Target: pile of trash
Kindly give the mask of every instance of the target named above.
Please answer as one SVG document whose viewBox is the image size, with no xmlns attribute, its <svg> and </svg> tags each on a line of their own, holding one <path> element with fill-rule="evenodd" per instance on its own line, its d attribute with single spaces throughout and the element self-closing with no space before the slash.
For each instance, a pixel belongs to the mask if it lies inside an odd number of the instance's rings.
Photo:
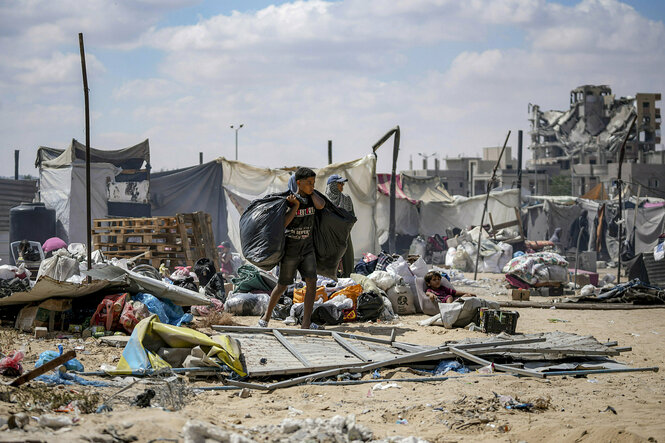
<svg viewBox="0 0 665 443">
<path fill-rule="evenodd" d="M 287 443 L 297 443 L 305 441 L 320 441 L 343 442 L 358 441 L 380 443 L 425 443 L 426 440 L 415 437 L 402 437 L 396 436 L 378 440 L 374 440 L 372 430 L 365 426 L 357 423 L 355 415 L 350 414 L 346 416 L 336 415 L 329 419 L 318 418 L 298 419 L 286 418 L 278 425 L 259 426 L 236 432 L 226 430 L 214 425 L 195 420 L 188 421 L 183 428 L 182 434 L 186 443 L 194 443 L 204 441 L 225 441 L 243 443 L 252 443 L 265 440 L 265 436 L 269 435 L 271 440 Z"/>
</svg>

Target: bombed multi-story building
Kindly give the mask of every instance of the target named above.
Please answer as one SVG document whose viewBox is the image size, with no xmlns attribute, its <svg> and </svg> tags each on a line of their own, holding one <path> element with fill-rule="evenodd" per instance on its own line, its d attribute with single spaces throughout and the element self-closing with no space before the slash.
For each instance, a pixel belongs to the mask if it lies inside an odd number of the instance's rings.
<svg viewBox="0 0 665 443">
<path fill-rule="evenodd" d="M 665 197 L 665 151 L 658 149 L 661 142 L 660 133 L 661 115 L 656 103 L 661 100 L 661 93 L 639 93 L 634 97 L 615 98 L 609 86 L 584 85 L 572 90 L 570 96 L 570 109 L 566 111 L 542 111 L 538 105 L 529 105 L 532 158 L 528 164 L 533 168 L 558 168 L 561 174 L 571 177 L 571 195 L 581 195 L 599 183 L 603 184 L 606 190 L 612 194 L 615 189 L 621 145 L 629 129 L 633 116 L 637 116 L 635 126 L 628 138 L 622 170 L 622 180 L 630 185 L 630 192 L 637 194 L 639 188 L 641 196 Z"/>
</svg>

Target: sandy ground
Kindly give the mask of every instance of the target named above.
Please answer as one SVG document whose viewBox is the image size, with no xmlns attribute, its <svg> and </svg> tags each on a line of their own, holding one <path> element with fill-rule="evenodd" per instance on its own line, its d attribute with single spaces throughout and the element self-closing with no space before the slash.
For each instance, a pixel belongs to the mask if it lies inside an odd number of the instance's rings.
<svg viewBox="0 0 665 443">
<path fill-rule="evenodd" d="M 237 391 L 203 392 L 187 396 L 187 405 L 180 411 L 170 412 L 157 408 L 139 409 L 128 404 L 149 385 L 142 381 L 112 401 L 113 412 L 103 414 L 81 414 L 78 425 L 58 432 L 45 431 L 32 421 L 27 431 L 0 429 L 0 441 L 119 441 L 134 436 L 140 441 L 182 441 L 181 427 L 190 419 L 199 419 L 229 430 L 244 430 L 267 424 L 277 424 L 286 418 L 313 418 L 355 414 L 358 422 L 373 429 L 375 439 L 396 436 L 415 436 L 435 442 L 473 441 L 532 442 L 632 442 L 665 440 L 665 423 L 662 417 L 665 386 L 663 372 L 636 372 L 620 374 L 599 374 L 585 378 L 560 377 L 542 380 L 500 375 L 488 377 L 473 373 L 438 382 L 398 383 L 399 388 L 371 391 L 372 384 L 348 386 L 299 386 L 267 393 L 255 391 L 247 398 L 240 398 Z M 561 331 L 594 335 L 599 341 L 614 340 L 633 349 L 616 359 L 634 367 L 665 366 L 665 334 L 664 309 L 613 311 L 592 311 L 519 308 L 518 333 Z M 115 364 L 123 349 L 100 344 L 96 339 L 76 340 L 58 339 L 36 340 L 25 334 L 3 327 L 0 331 L 0 347 L 4 353 L 23 346 L 27 352 L 26 367 L 32 367 L 42 349 L 53 349 L 59 341 L 70 347 L 83 345 L 86 349 L 77 353 L 87 370 L 97 370 L 102 363 Z M 432 345 L 467 337 L 482 337 L 487 335 L 462 329 L 448 330 L 441 327 L 421 327 L 416 323 L 427 316 L 403 316 L 392 325 L 351 323 L 328 329 L 361 334 L 388 335 L 391 327 L 397 328 L 400 341 Z M 530 412 L 507 410 L 496 406 L 494 392 L 527 401 L 546 398 L 551 404 L 546 410 Z M 493 300 L 508 300 L 508 295 L 500 283 L 501 275 L 483 274 L 489 288 L 461 288 Z M 10 403 L 4 394 L 0 398 L 0 418 L 25 411 L 32 416 L 40 415 L 38 402 L 26 400 Z M 91 388 L 74 386 L 45 389 L 60 394 L 110 396 L 120 388 Z M 380 370 L 384 378 L 412 378 L 417 376 L 403 368 Z M 255 325 L 256 317 L 236 317 L 239 324 Z M 214 379 L 205 382 L 197 381 L 188 386 L 212 386 Z M 257 440 L 270 441 L 270 435 L 251 435 Z M 43 385 L 31 382 L 30 387 L 44 391 Z M 399 417 L 408 420 L 407 424 L 396 424 Z M 566 322 L 552 322 L 548 319 L 558 319 Z"/>
</svg>

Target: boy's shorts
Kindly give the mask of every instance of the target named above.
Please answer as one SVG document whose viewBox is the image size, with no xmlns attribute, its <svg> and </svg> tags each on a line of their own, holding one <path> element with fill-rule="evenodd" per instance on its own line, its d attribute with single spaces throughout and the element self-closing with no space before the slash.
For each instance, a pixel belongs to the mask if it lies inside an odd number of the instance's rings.
<svg viewBox="0 0 665 443">
<path fill-rule="evenodd" d="M 278 284 L 283 285 L 289 285 L 293 283 L 296 271 L 300 271 L 302 279 L 311 278 L 317 278 L 316 263 L 316 258 L 313 247 L 312 242 L 291 242 L 287 239 L 285 247 L 285 254 L 280 262 Z"/>
</svg>

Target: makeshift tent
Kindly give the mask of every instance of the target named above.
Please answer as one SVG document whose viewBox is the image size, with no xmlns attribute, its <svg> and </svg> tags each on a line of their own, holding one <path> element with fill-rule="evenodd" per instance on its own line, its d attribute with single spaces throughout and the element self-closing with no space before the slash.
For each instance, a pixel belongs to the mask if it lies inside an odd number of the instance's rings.
<svg viewBox="0 0 665 443">
<path fill-rule="evenodd" d="M 420 207 L 420 217 L 419 234 L 427 236 L 444 233 L 447 228 L 457 227 L 464 228 L 479 224 L 481 218 L 486 196 L 481 195 L 472 197 L 462 197 L 456 196 L 455 202 L 423 202 Z M 493 222 L 497 224 L 515 220 L 514 208 L 520 206 L 519 191 L 515 189 L 490 193 L 487 211 L 492 214 Z"/>
<path fill-rule="evenodd" d="M 363 252 L 376 250 L 378 246 L 376 242 L 377 235 L 376 218 L 376 157 L 370 154 L 362 158 L 347 162 L 332 164 L 316 170 L 316 189 L 325 193 L 326 181 L 330 175 L 338 174 L 348 179 L 344 191 L 353 201 L 355 214 L 358 220 L 351 233 L 355 251 L 358 256 Z M 235 247 L 240 251 L 239 220 L 248 202 L 269 193 L 283 192 L 287 187 L 291 172 L 281 169 L 261 168 L 222 158 L 218 160 L 223 168 L 223 184 L 227 213 L 228 237 Z"/>
<path fill-rule="evenodd" d="M 110 215 L 127 216 L 150 216 L 148 202 L 149 188 L 148 184 L 149 156 L 149 141 L 145 141 L 129 148 L 118 150 L 107 150 L 91 149 L 91 178 L 90 182 L 91 198 L 91 218 L 105 218 Z M 55 209 L 57 222 L 56 235 L 69 243 L 76 242 L 86 243 L 86 191 L 85 146 L 73 139 L 70 145 L 65 151 L 46 147 L 39 147 L 35 164 L 39 171 L 40 177 L 39 198 L 47 207 Z"/>
</svg>

